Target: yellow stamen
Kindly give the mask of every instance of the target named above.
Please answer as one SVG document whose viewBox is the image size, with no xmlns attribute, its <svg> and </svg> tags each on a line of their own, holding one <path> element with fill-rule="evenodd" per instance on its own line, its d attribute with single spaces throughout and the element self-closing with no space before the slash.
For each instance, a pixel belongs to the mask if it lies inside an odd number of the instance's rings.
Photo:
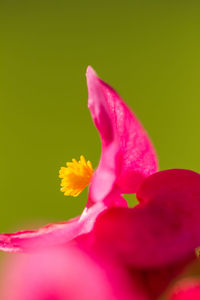
<svg viewBox="0 0 200 300">
<path fill-rule="evenodd" d="M 80 161 L 75 160 L 77 159 L 72 159 L 72 162 L 67 162 L 66 165 L 68 167 L 61 167 L 60 171 L 59 172 L 59 177 L 62 178 L 61 185 L 61 191 L 64 192 L 64 195 L 70 195 L 75 197 L 79 195 L 89 183 L 90 183 L 93 172 L 93 168 L 91 162 L 85 160 L 84 156 L 80 156 Z"/>
</svg>

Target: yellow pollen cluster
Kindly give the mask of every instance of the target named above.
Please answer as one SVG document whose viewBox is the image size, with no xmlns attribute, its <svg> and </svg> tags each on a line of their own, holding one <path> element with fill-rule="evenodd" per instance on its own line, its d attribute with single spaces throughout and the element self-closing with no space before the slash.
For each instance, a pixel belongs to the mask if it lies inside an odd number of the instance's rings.
<svg viewBox="0 0 200 300">
<path fill-rule="evenodd" d="M 89 183 L 90 183 L 93 172 L 93 168 L 91 162 L 85 160 L 84 156 L 80 156 L 80 161 L 75 160 L 77 159 L 72 159 L 72 162 L 67 162 L 66 165 L 68 167 L 61 167 L 60 171 L 59 172 L 59 177 L 62 178 L 61 185 L 61 191 L 64 192 L 64 195 L 70 195 L 75 197 L 79 195 Z"/>
</svg>

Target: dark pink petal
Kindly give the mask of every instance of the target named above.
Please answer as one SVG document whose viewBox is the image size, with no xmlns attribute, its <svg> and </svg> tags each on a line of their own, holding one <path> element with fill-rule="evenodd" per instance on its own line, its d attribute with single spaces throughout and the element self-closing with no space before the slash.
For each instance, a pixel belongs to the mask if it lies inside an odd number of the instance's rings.
<svg viewBox="0 0 200 300">
<path fill-rule="evenodd" d="M 188 264 L 191 263 L 191 260 L 185 260 L 187 261 L 183 261 L 180 263 L 175 263 L 171 266 L 148 269 L 144 269 L 130 268 L 130 273 L 132 277 L 132 280 L 138 284 L 146 294 L 149 300 L 155 300 L 160 299 L 160 297 L 166 290 L 175 278 L 181 274 L 181 273 Z"/>
<path fill-rule="evenodd" d="M 126 208 L 110 208 L 98 218 L 94 227 L 94 232 L 97 244 L 106 248 L 112 253 L 120 256 L 125 261 L 133 267 L 148 268 L 163 267 L 189 259 L 194 257 L 195 248 L 200 245 L 200 175 L 192 171 L 184 170 L 168 170 L 153 174 L 144 181 L 137 193 L 137 197 L 140 201 L 139 205 L 132 209 Z"/>
<path fill-rule="evenodd" d="M 38 230 L 34 231 L 22 231 L 14 233 L 8 234 L 0 234 L 0 250 L 7 252 L 16 252 L 25 251 L 30 249 L 33 250 L 37 248 L 64 244 L 70 241 L 76 237 L 80 235 L 88 232 L 92 230 L 95 221 L 97 216 L 106 208 L 102 203 L 98 203 L 88 209 L 86 208 L 83 212 L 81 216 L 68 221 L 69 222 L 57 223 L 48 225 L 43 227 Z"/>
<path fill-rule="evenodd" d="M 200 298 L 200 281 L 199 281 L 195 279 L 188 279 L 190 280 L 184 279 L 186 280 L 183 280 L 179 283 L 176 286 L 171 293 L 171 296 L 167 299 L 172 300 L 199 300 Z"/>
<path fill-rule="evenodd" d="M 89 96 L 88 105 L 94 122 L 100 134 L 102 143 L 102 151 L 100 163 L 94 175 L 90 189 L 90 201 L 93 202 L 101 201 L 112 191 L 114 187 L 122 193 L 135 193 L 143 180 L 146 177 L 157 171 L 157 161 L 155 152 L 147 134 L 137 119 L 130 110 L 124 103 L 116 92 L 108 85 L 98 78 L 96 74 L 91 67 L 88 67 L 87 74 L 87 80 Z"/>
<path fill-rule="evenodd" d="M 122 270 L 114 265 L 110 264 L 107 269 L 102 266 L 99 261 L 95 260 L 78 249 L 66 247 L 65 249 L 61 249 L 57 248 L 34 253 L 26 255 L 21 254 L 16 257 L 14 262 L 12 261 L 4 274 L 4 283 L 3 292 L 0 296 L 2 300 L 147 300 L 140 293 L 135 286 L 130 283 L 128 278 Z"/>
</svg>

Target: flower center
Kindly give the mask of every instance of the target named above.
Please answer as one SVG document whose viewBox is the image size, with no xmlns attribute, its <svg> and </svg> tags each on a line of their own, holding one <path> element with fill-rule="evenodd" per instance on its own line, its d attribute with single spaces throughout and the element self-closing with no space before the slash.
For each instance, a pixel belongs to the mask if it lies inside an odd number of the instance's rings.
<svg viewBox="0 0 200 300">
<path fill-rule="evenodd" d="M 75 197 L 79 195 L 89 183 L 90 183 L 93 172 L 93 168 L 91 162 L 86 160 L 84 156 L 80 156 L 80 160 L 78 162 L 76 159 L 72 159 L 72 162 L 67 162 L 66 165 L 68 167 L 61 167 L 61 168 L 59 172 L 59 177 L 62 178 L 61 185 L 61 191 L 64 192 L 64 195 L 70 195 Z"/>
</svg>

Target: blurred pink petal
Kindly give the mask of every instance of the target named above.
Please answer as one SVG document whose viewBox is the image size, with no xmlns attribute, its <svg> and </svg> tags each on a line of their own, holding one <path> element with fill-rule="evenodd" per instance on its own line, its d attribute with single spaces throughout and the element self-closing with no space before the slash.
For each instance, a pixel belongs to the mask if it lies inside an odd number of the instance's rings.
<svg viewBox="0 0 200 300">
<path fill-rule="evenodd" d="M 143 292 L 146 292 L 146 295 L 148 295 L 148 299 L 154 300 L 161 299 L 166 299 L 161 297 L 166 291 L 166 290 L 176 277 L 180 276 L 181 274 L 185 269 L 187 265 L 191 263 L 191 262 L 190 258 L 189 260 L 184 260 L 178 263 L 175 263 L 168 266 L 151 268 L 134 268 L 133 266 L 131 269 L 129 265 L 129 267 L 130 273 L 131 271 L 132 280 L 137 282 L 137 283 L 144 288 L 142 288 Z"/>
<path fill-rule="evenodd" d="M 200 226 L 200 175 L 192 171 L 178 169 L 176 170 L 168 170 L 156 173 L 145 179 L 137 194 L 140 204 L 133 208 L 112 208 L 108 210 L 100 216 L 98 218 L 95 224 L 94 231 L 95 236 L 98 247 L 105 247 L 112 253 L 116 253 L 121 258 L 133 267 L 148 269 L 167 266 L 171 264 L 175 264 L 188 259 L 195 257 L 195 248 L 200 245 L 200 234 L 199 230 Z"/>
<path fill-rule="evenodd" d="M 102 143 L 102 152 L 99 165 L 94 175 L 90 188 L 90 201 L 92 202 L 105 201 L 106 196 L 114 189 L 121 193 L 135 193 L 143 180 L 146 177 L 157 171 L 157 161 L 154 149 L 145 131 L 137 119 L 120 98 L 118 94 L 108 85 L 98 78 L 96 74 L 91 67 L 88 67 L 87 72 L 87 80 L 89 95 L 88 105 L 94 122 L 100 134 Z"/>
<path fill-rule="evenodd" d="M 199 300 L 200 298 L 200 281 L 196 279 L 184 279 L 176 285 L 168 299 L 171 300 Z"/>
<path fill-rule="evenodd" d="M 147 300 L 140 293 L 136 286 L 132 284 L 120 268 L 112 265 L 110 265 L 107 269 L 99 263 L 78 249 L 72 248 L 54 249 L 32 254 L 20 254 L 10 266 L 4 279 L 4 284 L 3 295 L 1 295 L 1 300 L 95 300 Z"/>
</svg>

